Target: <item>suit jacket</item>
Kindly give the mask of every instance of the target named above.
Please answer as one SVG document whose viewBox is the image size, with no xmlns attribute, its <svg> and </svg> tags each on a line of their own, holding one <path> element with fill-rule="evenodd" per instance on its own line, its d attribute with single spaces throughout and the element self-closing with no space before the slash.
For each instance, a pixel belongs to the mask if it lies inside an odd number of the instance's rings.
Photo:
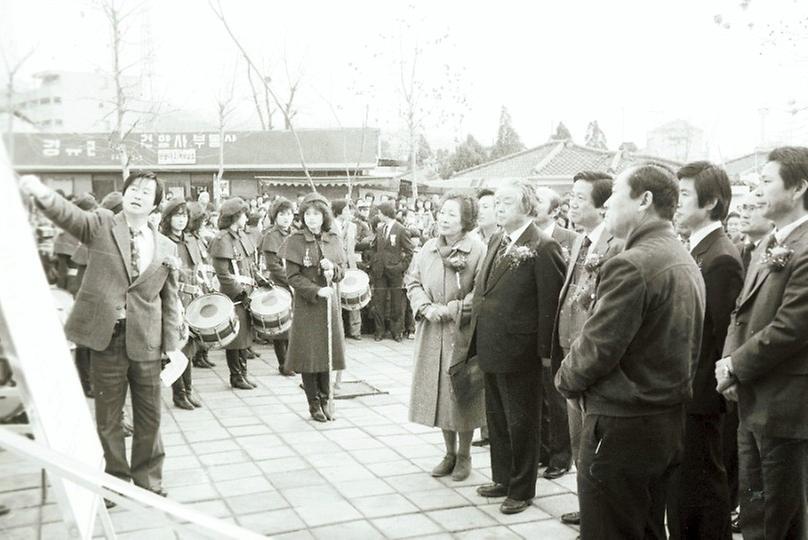
<svg viewBox="0 0 808 540">
<path fill-rule="evenodd" d="M 490 373 L 504 373 L 541 369 L 541 358 L 549 358 L 552 350 L 553 325 L 565 268 L 560 246 L 537 227 L 532 222 L 511 248 L 505 259 L 494 266 L 494 260 L 504 232 L 500 231 L 491 237 L 485 259 L 475 282 L 470 331 L 472 337 L 466 358 L 477 354 L 482 371 Z M 533 256 L 517 264 L 513 256 L 519 247 L 531 249 Z"/>
<path fill-rule="evenodd" d="M 693 397 L 687 408 L 689 414 L 719 414 L 725 410 L 725 402 L 716 389 L 715 364 L 722 356 L 726 336 L 732 310 L 743 285 L 743 265 L 737 250 L 723 229 L 717 229 L 709 234 L 692 250 L 692 254 L 701 271 L 705 283 L 706 297 L 706 307 L 700 352 L 693 388 Z"/>
<path fill-rule="evenodd" d="M 562 249 L 562 254 L 564 255 L 566 262 L 574 259 L 570 256 L 575 242 L 582 238 L 582 235 L 556 224 L 554 227 L 552 234 L 552 239 L 558 242 Z"/>
<path fill-rule="evenodd" d="M 386 236 L 384 232 L 384 226 L 379 226 L 371 245 L 371 256 L 370 265 L 373 276 L 379 280 L 384 274 L 396 278 L 402 278 L 409 266 L 413 253 L 413 245 L 408 230 L 402 225 L 394 220 L 391 225 L 390 234 Z"/>
<path fill-rule="evenodd" d="M 555 319 L 553 345 L 554 346 L 552 358 L 553 362 L 553 371 L 556 372 L 563 358 L 563 352 L 560 347 L 558 342 L 559 332 L 559 321 L 564 303 L 571 284 L 575 265 L 584 241 L 585 235 L 577 235 L 570 251 L 570 257 L 568 263 L 564 281 L 559 298 L 558 309 Z M 590 254 L 598 255 L 603 263 L 612 256 L 620 252 L 623 247 L 623 242 L 604 230 L 596 244 L 590 247 Z M 580 279 L 584 279 L 583 275 Z"/>
<path fill-rule="evenodd" d="M 782 269 L 777 269 L 760 261 L 766 252 L 768 237 L 762 240 L 753 254 L 749 272 L 733 313 L 723 354 L 732 356 L 733 369 L 738 380 L 738 403 L 741 426 L 757 434 L 774 437 L 807 439 L 808 435 L 808 338 L 808 224 L 802 224 L 787 237 L 784 244 L 793 251 Z"/>
<path fill-rule="evenodd" d="M 136 279 L 132 280 L 129 230 L 124 216 L 102 208 L 92 212 L 84 211 L 57 195 L 51 205 L 43 210 L 48 217 L 87 246 L 89 253 L 84 279 L 64 329 L 69 340 L 93 350 L 102 351 L 109 346 L 115 325 L 120 313 L 125 309 L 126 319 L 126 347 L 128 357 L 134 361 L 146 361 L 159 360 L 163 351 L 179 350 L 182 326 L 177 298 L 176 246 L 167 238 L 154 229 L 154 256 L 152 262 Z"/>
<path fill-rule="evenodd" d="M 560 393 L 570 400 L 584 396 L 586 411 L 609 416 L 640 416 L 668 411 L 689 401 L 700 348 L 705 300 L 704 284 L 696 263 L 675 235 L 671 223 L 659 220 L 640 224 L 626 239 L 624 250 L 604 263 L 601 269 L 593 310 L 556 374 L 555 383 Z"/>
</svg>

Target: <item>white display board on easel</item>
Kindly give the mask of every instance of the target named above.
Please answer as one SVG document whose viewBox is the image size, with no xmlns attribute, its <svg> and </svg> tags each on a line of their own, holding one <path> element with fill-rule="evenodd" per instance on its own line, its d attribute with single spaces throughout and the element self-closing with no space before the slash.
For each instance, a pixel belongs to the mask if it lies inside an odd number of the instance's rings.
<svg viewBox="0 0 808 540">
<path fill-rule="evenodd" d="M 38 254 L 33 234 L 28 225 L 28 217 L 2 141 L 0 140 L 0 255 L 4 263 L 0 264 L 0 340 L 7 352 L 35 438 L 39 443 L 99 471 L 103 471 L 103 452 L 53 300 Z M 101 500 L 98 494 L 61 477 L 53 477 L 52 483 L 69 535 L 75 538 L 90 539 L 92 535 Z"/>
</svg>

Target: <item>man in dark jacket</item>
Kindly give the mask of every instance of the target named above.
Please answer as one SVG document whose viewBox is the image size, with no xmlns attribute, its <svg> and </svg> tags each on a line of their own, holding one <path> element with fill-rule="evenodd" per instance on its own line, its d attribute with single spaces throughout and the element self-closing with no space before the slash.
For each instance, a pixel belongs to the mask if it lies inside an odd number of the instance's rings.
<svg viewBox="0 0 808 540">
<path fill-rule="evenodd" d="M 497 220 L 503 229 L 491 237 L 487 254 L 475 283 L 471 327 L 472 336 L 468 357 L 477 355 L 484 377 L 487 423 L 489 431 L 493 483 L 479 487 L 476 493 L 485 497 L 507 497 L 500 507 L 501 513 L 510 514 L 525 510 L 534 496 L 538 469 L 541 413 L 541 379 L 543 359 L 550 359 L 555 314 L 565 271 L 560 245 L 537 228 L 530 218 L 535 217 L 536 200 L 533 188 L 524 182 L 513 182 L 499 188 L 495 197 Z"/>
<path fill-rule="evenodd" d="M 387 311 L 387 295 L 389 292 L 389 314 L 392 338 L 396 341 L 401 341 L 404 328 L 404 312 L 405 306 L 403 284 L 403 277 L 409 266 L 413 252 L 413 245 L 407 230 L 395 220 L 395 211 L 391 202 L 383 202 L 378 207 L 380 221 L 375 236 L 368 246 L 366 241 L 357 245 L 361 249 L 367 247 L 371 250 L 370 265 L 374 288 L 372 298 L 376 341 L 381 341 L 385 332 L 385 315 Z"/>
<path fill-rule="evenodd" d="M 740 467 L 740 524 L 745 539 L 803 539 L 808 537 L 808 371 L 808 147 L 782 147 L 773 150 L 761 172 L 761 181 L 756 190 L 764 202 L 764 216 L 776 223 L 775 231 L 761 242 L 753 253 L 748 273 L 731 319 L 724 352 L 728 356 L 716 363 L 716 375 L 719 387 L 727 397 L 737 399 L 740 421 L 738 440 Z"/>
<path fill-rule="evenodd" d="M 606 227 L 617 239 L 625 239 L 625 249 L 603 264 L 595 294 L 593 311 L 556 374 L 555 385 L 567 399 L 578 400 L 584 417 L 579 458 L 578 481 L 582 539 L 625 539 L 664 538 L 665 497 L 669 482 L 681 461 L 684 430 L 684 404 L 689 401 L 701 340 L 705 299 L 704 283 L 695 261 L 676 237 L 671 223 L 678 199 L 678 184 L 674 173 L 662 165 L 646 164 L 626 169 L 616 180 L 612 196 L 607 200 Z"/>
<path fill-rule="evenodd" d="M 682 468 L 672 484 L 668 504 L 668 527 L 672 539 L 691 538 L 730 539 L 730 502 L 727 475 L 723 464 L 721 432 L 722 419 L 726 410 L 724 399 L 716 390 L 715 364 L 721 357 L 731 312 L 743 283 L 743 266 L 738 252 L 723 228 L 722 221 L 726 218 L 732 194 L 729 178 L 723 169 L 705 161 L 686 164 L 678 172 L 680 194 L 676 220 L 679 227 L 688 234 L 691 253 L 700 269 L 706 288 L 706 308 L 700 353 L 693 388 L 693 397 L 687 406 Z"/>
</svg>

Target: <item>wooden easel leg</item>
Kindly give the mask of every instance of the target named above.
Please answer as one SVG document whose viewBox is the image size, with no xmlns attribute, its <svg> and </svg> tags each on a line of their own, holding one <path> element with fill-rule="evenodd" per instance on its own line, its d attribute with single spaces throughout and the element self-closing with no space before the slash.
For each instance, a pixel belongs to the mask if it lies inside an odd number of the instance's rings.
<svg viewBox="0 0 808 540">
<path fill-rule="evenodd" d="M 108 511 L 102 498 L 99 508 L 99 515 L 101 519 L 102 526 L 104 530 L 105 536 L 108 540 L 115 540 L 117 537 Z"/>
</svg>

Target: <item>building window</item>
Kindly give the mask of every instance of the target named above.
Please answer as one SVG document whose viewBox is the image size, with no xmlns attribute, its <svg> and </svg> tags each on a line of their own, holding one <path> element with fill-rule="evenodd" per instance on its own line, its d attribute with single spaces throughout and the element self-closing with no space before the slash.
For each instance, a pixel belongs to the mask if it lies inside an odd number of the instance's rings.
<svg viewBox="0 0 808 540">
<path fill-rule="evenodd" d="M 60 97 L 54 97 L 53 99 L 53 103 L 56 104 L 60 104 L 62 102 L 62 98 Z"/>
<path fill-rule="evenodd" d="M 39 123 L 43 127 L 50 127 L 52 123 L 52 120 L 45 120 Z"/>
<path fill-rule="evenodd" d="M 51 100 L 49 99 L 51 98 L 47 97 L 45 98 L 41 98 L 39 101 L 40 104 L 49 104 Z"/>
<path fill-rule="evenodd" d="M 55 126 L 63 126 L 63 120 L 61 119 L 55 119 L 53 122 Z"/>
</svg>

